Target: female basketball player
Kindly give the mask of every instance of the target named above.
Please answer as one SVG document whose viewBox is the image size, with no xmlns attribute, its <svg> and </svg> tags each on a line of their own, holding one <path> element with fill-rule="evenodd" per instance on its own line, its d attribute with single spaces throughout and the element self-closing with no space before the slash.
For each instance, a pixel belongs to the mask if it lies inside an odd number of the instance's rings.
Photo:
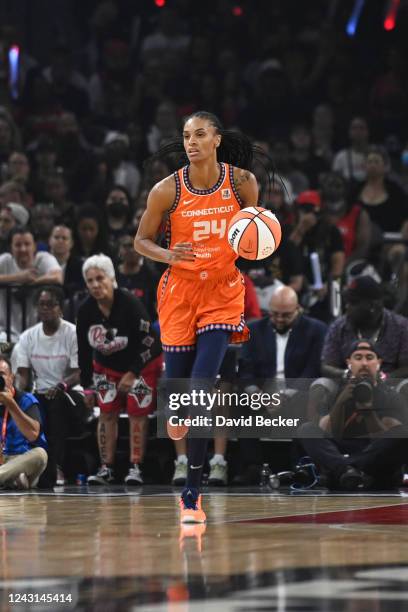
<svg viewBox="0 0 408 612">
<path fill-rule="evenodd" d="M 247 167 L 251 162 L 255 149 L 244 135 L 223 130 L 217 117 L 201 110 L 188 117 L 184 124 L 183 139 L 167 144 L 159 152 L 162 156 L 185 150 L 188 164 L 156 184 L 149 194 L 146 211 L 142 217 L 135 240 L 135 251 L 153 260 L 169 264 L 158 285 L 158 309 L 162 343 L 164 348 L 167 379 L 190 378 L 192 387 L 197 379 L 215 381 L 229 343 L 246 341 L 248 333 L 244 321 L 244 282 L 234 263 L 237 256 L 227 242 L 227 231 L 230 220 L 242 207 L 258 204 L 258 185 L 253 173 L 236 165 Z M 186 486 L 181 496 L 181 522 L 205 523 L 206 517 L 202 509 L 199 491 L 202 469 L 206 454 L 207 440 L 191 438 L 188 449 L 188 474 Z M 168 250 L 154 244 L 164 217 L 167 217 Z M 169 436 L 178 440 L 188 432 L 184 427 L 171 428 L 168 424 Z"/>
</svg>

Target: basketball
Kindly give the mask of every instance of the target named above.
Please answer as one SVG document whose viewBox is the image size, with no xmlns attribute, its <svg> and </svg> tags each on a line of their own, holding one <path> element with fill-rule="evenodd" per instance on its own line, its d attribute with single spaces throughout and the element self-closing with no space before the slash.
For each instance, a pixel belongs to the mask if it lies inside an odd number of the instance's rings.
<svg viewBox="0 0 408 612">
<path fill-rule="evenodd" d="M 261 260 L 273 254 L 278 248 L 281 241 L 281 226 L 276 216 L 270 211 L 261 207 L 248 207 L 239 211 L 232 219 L 229 225 L 228 232 L 228 239 L 229 243 L 235 252 L 241 257 L 251 260 Z"/>
</svg>

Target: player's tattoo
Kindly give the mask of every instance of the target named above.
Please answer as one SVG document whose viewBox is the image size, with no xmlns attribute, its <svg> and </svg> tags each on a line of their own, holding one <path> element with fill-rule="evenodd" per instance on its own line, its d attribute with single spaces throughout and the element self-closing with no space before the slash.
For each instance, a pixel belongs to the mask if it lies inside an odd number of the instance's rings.
<svg viewBox="0 0 408 612">
<path fill-rule="evenodd" d="M 239 176 L 234 175 L 233 179 L 234 181 L 235 188 L 239 191 L 240 188 L 244 183 L 249 181 L 251 175 L 249 171 L 242 171 L 244 172 L 240 172 Z"/>
</svg>

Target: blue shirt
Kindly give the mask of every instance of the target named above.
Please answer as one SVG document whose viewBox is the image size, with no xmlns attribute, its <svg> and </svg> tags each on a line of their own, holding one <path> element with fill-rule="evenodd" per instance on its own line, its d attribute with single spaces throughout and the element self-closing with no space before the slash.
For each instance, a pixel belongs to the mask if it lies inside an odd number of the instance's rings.
<svg viewBox="0 0 408 612">
<path fill-rule="evenodd" d="M 8 413 L 6 435 L 5 455 L 13 455 L 22 454 L 38 446 L 45 448 L 47 448 L 47 442 L 41 428 L 38 438 L 32 442 L 28 441 L 18 428 L 9 411 Z M 39 403 L 35 396 L 30 393 L 17 393 L 14 399 L 22 411 L 27 412 L 35 404 L 39 409 Z M 0 431 L 2 431 L 4 413 L 0 418 Z"/>
</svg>

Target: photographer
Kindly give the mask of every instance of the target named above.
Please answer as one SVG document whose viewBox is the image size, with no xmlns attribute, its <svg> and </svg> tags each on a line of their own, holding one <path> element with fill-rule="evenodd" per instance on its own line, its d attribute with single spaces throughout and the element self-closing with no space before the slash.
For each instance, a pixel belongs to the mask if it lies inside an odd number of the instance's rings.
<svg viewBox="0 0 408 612">
<path fill-rule="evenodd" d="M 318 425 L 311 423 L 304 424 L 299 431 L 302 445 L 306 452 L 319 467 L 322 472 L 327 474 L 330 487 L 351 490 L 373 487 L 388 488 L 398 483 L 396 477 L 406 458 L 406 439 L 408 430 L 404 424 L 407 418 L 405 404 L 399 395 L 385 386 L 381 380 L 381 359 L 376 346 L 369 340 L 362 339 L 354 342 L 349 348 L 347 361 L 348 371 L 342 386 L 339 390 L 332 406 L 320 406 Z"/>
<path fill-rule="evenodd" d="M 42 432 L 38 402 L 34 396 L 29 393 L 20 393 L 13 387 L 14 379 L 9 361 L 5 357 L 0 357 L 0 425 L 1 445 L 0 488 L 11 488 L 28 489 L 37 485 L 40 476 L 47 466 L 47 454 L 44 448 L 46 444 L 45 438 Z"/>
</svg>

